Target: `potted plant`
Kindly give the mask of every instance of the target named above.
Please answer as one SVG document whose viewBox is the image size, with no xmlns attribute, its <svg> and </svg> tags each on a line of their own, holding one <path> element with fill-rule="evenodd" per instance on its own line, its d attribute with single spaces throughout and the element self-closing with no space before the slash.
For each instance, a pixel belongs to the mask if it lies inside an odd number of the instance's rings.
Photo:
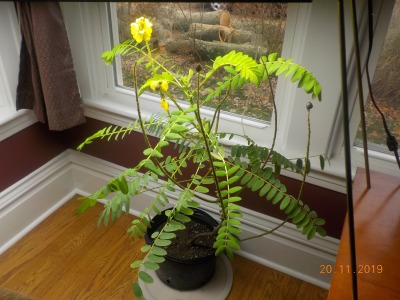
<svg viewBox="0 0 400 300">
<path fill-rule="evenodd" d="M 251 85 L 256 89 L 263 80 L 269 82 L 272 75 L 284 75 L 314 98 L 321 100 L 321 87 L 316 78 L 305 68 L 274 53 L 256 60 L 245 54 L 233 51 L 225 55 L 216 57 L 207 70 L 199 66 L 184 73 L 166 65 L 166 59 L 153 53 L 150 44 L 152 25 L 150 21 L 142 17 L 131 24 L 132 39 L 117 45 L 110 51 L 105 52 L 102 56 L 106 63 L 111 63 L 117 55 L 140 55 L 134 66 L 135 95 L 138 119 L 125 127 L 109 126 L 88 137 L 78 148 L 79 149 L 99 138 L 117 139 L 136 130 L 141 131 L 147 147 L 143 152 L 143 158 L 134 168 L 129 168 L 111 180 L 99 190 L 91 195 L 83 197 L 84 201 L 78 210 L 79 214 L 96 204 L 98 199 L 107 199 L 99 219 L 99 223 L 117 219 L 123 210 L 129 211 L 131 198 L 150 189 L 158 194 L 153 201 L 133 222 L 128 231 L 132 238 L 145 236 L 149 227 L 153 230 L 148 234 L 149 244 L 141 249 L 144 258 L 132 263 L 132 268 L 141 268 L 138 272 L 138 278 L 149 283 L 154 280 L 145 269 L 158 270 L 168 256 L 167 247 L 174 243 L 175 238 L 192 220 L 204 201 L 211 202 L 219 209 L 219 219 L 209 227 L 208 232 L 201 232 L 187 243 L 191 244 L 199 237 L 212 237 L 212 256 L 225 255 L 231 259 L 235 250 L 240 249 L 241 218 L 242 214 L 240 206 L 243 190 L 248 190 L 267 200 L 273 205 L 278 205 L 287 217 L 283 223 L 289 221 L 295 224 L 302 233 L 310 239 L 317 233 L 325 237 L 324 221 L 301 200 L 302 186 L 298 195 L 290 195 L 279 179 L 281 167 L 302 174 L 303 184 L 310 169 L 309 151 L 310 139 L 310 113 L 312 105 L 309 101 L 305 108 L 308 118 L 307 146 L 304 158 L 289 159 L 274 150 L 275 136 L 270 148 L 258 146 L 252 138 L 244 134 L 235 132 L 220 132 L 219 127 L 221 105 L 231 93 L 241 86 Z M 159 95 L 164 112 L 146 119 L 141 115 L 140 95 L 149 89 Z M 218 99 L 218 105 L 210 119 L 202 116 L 203 108 L 211 99 Z M 136 71 L 139 64 L 145 64 L 148 75 L 139 86 Z M 224 142 L 236 136 L 240 136 L 246 142 L 241 145 L 229 147 L 224 146 Z M 186 97 L 186 102 L 179 102 L 170 91 L 171 86 L 177 87 Z M 138 282 L 133 282 L 133 292 L 139 297 L 143 294 Z M 168 192 L 178 193 L 178 200 L 171 204 L 168 198 Z M 164 217 L 158 228 L 151 216 L 155 214 Z M 175 143 L 175 151 L 167 156 L 164 150 Z M 156 144 L 150 141 L 149 134 L 158 136 Z M 324 157 L 320 156 L 321 168 L 324 164 Z M 224 72 L 224 76 L 217 76 L 217 72 Z M 271 89 L 271 100 L 274 104 L 273 94 Z M 274 113 L 277 121 L 276 107 Z M 161 212 L 164 206 L 169 207 Z"/>
</svg>

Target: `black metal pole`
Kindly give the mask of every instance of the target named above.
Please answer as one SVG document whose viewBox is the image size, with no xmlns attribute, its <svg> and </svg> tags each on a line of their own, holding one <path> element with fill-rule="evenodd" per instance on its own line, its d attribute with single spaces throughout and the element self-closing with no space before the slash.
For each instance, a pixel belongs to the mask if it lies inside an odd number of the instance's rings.
<svg viewBox="0 0 400 300">
<path fill-rule="evenodd" d="M 359 108 L 361 119 L 362 137 L 363 143 L 364 157 L 364 161 L 366 174 L 366 178 L 367 188 L 370 189 L 371 187 L 370 173 L 368 153 L 368 147 L 366 129 L 365 112 L 364 103 L 363 88 L 362 83 L 361 64 L 359 42 L 358 32 L 357 15 L 356 3 L 355 0 L 352 0 L 352 14 L 353 28 L 354 50 L 356 62 L 356 68 L 358 88 L 359 104 Z"/>
<path fill-rule="evenodd" d="M 343 0 L 338 0 L 339 20 L 339 30 L 340 50 L 341 70 L 342 92 L 342 105 L 344 140 L 345 162 L 347 193 L 348 218 L 348 222 L 350 242 L 351 268 L 352 270 L 352 283 L 353 299 L 358 300 L 357 274 L 356 253 L 355 241 L 354 218 L 353 204 L 352 181 L 351 158 L 351 154 L 350 152 L 351 146 L 350 142 L 349 125 L 348 90 L 347 85 L 347 68 L 346 55 L 345 32 L 344 11 Z"/>
</svg>

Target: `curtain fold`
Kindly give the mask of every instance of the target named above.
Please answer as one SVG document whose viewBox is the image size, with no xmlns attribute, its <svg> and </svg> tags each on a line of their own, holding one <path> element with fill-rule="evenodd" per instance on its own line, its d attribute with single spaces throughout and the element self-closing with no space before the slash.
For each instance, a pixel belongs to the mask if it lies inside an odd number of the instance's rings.
<svg viewBox="0 0 400 300">
<path fill-rule="evenodd" d="M 21 43 L 20 64 L 17 92 L 16 106 L 17 110 L 24 109 L 32 109 L 40 122 L 47 123 L 50 130 L 62 131 L 85 122 L 84 107 L 78 86 L 67 34 L 59 2 L 16 2 L 19 19 L 22 39 Z"/>
</svg>

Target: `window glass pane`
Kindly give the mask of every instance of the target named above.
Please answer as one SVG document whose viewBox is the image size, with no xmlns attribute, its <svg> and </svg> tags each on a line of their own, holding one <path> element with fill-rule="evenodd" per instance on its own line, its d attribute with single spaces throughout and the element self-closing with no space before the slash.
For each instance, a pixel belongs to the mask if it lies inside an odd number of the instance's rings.
<svg viewBox="0 0 400 300">
<path fill-rule="evenodd" d="M 190 68 L 194 69 L 200 63 L 204 70 L 216 56 L 226 54 L 233 50 L 247 54 L 257 59 L 261 56 L 273 52 L 281 52 L 283 42 L 287 11 L 287 4 L 281 3 L 212 3 L 208 2 L 198 3 L 150 2 L 116 3 L 118 24 L 119 43 L 132 38 L 130 34 L 130 23 L 143 16 L 149 19 L 154 24 L 153 29 L 152 48 L 156 49 L 154 53 L 163 55 L 169 59 L 168 66 L 176 66 L 176 71 L 181 70 L 184 74 Z M 269 99 L 271 93 L 268 82 L 264 82 L 262 86 L 258 89 L 248 87 L 237 91 L 224 102 L 222 109 L 227 112 L 268 122 L 272 114 L 272 105 Z M 132 69 L 135 60 L 134 56 L 126 56 L 121 58 L 122 72 L 122 80 L 119 84 L 129 88 L 134 86 Z M 143 63 L 137 71 L 139 87 L 147 78 L 140 78 L 140 73 L 146 71 Z M 179 94 L 178 90 L 171 90 L 177 98 L 184 101 L 184 96 Z M 218 104 L 218 99 L 210 101 L 210 106 L 215 108 Z M 272 78 L 273 91 L 275 89 L 277 78 Z M 221 73 L 221 77 L 227 75 Z"/>
<path fill-rule="evenodd" d="M 385 116 L 387 124 L 392 134 L 399 140 L 400 138 L 400 71 L 400 0 L 396 0 L 393 12 L 383 47 L 381 51 L 377 66 L 372 83 L 372 91 L 376 102 L 379 108 Z M 381 117 L 368 96 L 366 107 L 366 114 L 367 136 L 368 141 L 372 148 L 385 151 L 387 149 L 386 144 L 386 136 Z M 362 139 L 361 126 L 358 130 L 356 144 L 361 143 Z"/>
</svg>

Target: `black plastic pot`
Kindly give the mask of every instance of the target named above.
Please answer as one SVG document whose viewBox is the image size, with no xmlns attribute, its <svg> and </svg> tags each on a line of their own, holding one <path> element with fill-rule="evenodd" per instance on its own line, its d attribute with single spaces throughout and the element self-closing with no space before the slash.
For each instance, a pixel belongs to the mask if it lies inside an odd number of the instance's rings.
<svg viewBox="0 0 400 300">
<path fill-rule="evenodd" d="M 160 280 L 170 287 L 179 290 L 191 290 L 196 289 L 204 285 L 211 279 L 215 272 L 216 262 L 216 258 L 214 254 L 212 254 L 202 258 L 192 259 L 191 260 L 178 258 L 167 254 L 164 262 L 160 264 L 160 268 L 155 271 Z M 192 208 L 194 214 L 189 217 L 193 220 L 204 224 L 211 229 L 218 225 L 218 222 L 205 212 L 198 209 Z M 152 220 L 152 227 L 147 229 L 145 237 L 147 244 L 152 244 L 153 242 L 151 236 L 161 224 L 165 223 L 167 219 L 163 211 L 161 215 L 156 215 Z"/>
</svg>

